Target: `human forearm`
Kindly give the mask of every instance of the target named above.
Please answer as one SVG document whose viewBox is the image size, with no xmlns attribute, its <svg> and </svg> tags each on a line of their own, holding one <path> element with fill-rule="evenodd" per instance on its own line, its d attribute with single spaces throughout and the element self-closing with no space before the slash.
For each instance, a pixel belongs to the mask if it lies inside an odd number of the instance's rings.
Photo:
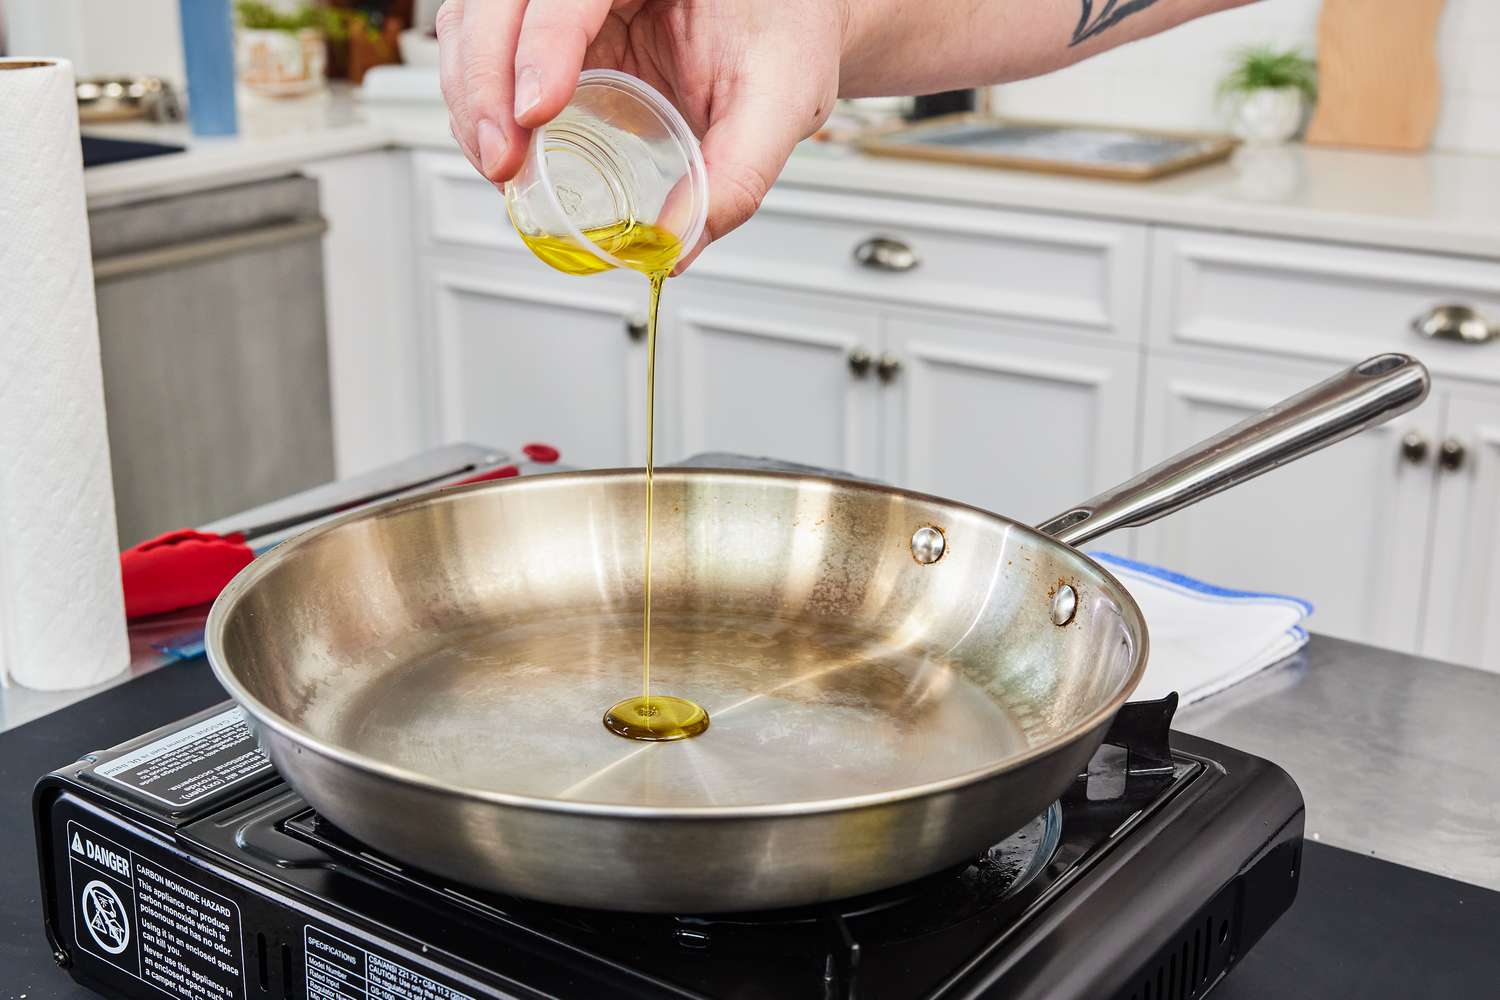
<svg viewBox="0 0 1500 1000">
<path fill-rule="evenodd" d="M 1201 15 L 1245 4 L 1252 0 L 847 0 L 844 50 L 840 68 L 839 91 L 842 97 L 924 93 L 1001 83 L 1046 73 L 1136 38 L 1154 34 Z"/>
</svg>

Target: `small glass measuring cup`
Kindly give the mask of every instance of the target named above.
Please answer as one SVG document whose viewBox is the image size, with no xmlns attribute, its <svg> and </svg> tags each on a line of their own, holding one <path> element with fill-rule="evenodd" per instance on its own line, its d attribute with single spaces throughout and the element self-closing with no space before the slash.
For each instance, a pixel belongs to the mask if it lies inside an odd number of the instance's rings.
<svg viewBox="0 0 1500 1000">
<path fill-rule="evenodd" d="M 665 270 L 699 241 L 706 221 L 708 198 L 706 170 L 698 142 L 678 111 L 658 91 L 637 78 L 612 70 L 589 70 L 581 73 L 574 96 L 554 120 L 534 130 L 522 168 L 504 189 L 510 219 L 524 241 L 541 260 L 566 273 L 586 274 L 622 267 L 649 272 Z"/>
</svg>

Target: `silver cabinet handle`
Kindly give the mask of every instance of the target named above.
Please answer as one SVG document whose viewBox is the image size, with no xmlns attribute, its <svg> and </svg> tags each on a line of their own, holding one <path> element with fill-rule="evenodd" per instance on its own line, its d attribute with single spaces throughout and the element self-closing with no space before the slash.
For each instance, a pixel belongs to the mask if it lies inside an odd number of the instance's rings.
<svg viewBox="0 0 1500 1000">
<path fill-rule="evenodd" d="M 871 354 L 862 347 L 855 347 L 848 352 L 847 363 L 850 371 L 855 377 L 862 378 L 866 376 L 871 366 L 873 359 Z"/>
<path fill-rule="evenodd" d="M 876 364 L 877 375 L 883 383 L 890 384 L 899 374 L 903 366 L 899 359 L 888 353 L 883 353 Z"/>
<path fill-rule="evenodd" d="M 1438 452 L 1438 464 L 1445 472 L 1456 472 L 1462 469 L 1466 456 L 1466 449 L 1463 443 L 1455 438 L 1447 438 L 1440 446 Z"/>
<path fill-rule="evenodd" d="M 858 244 L 853 250 L 853 257 L 859 264 L 872 269 L 890 272 L 903 272 L 912 270 L 919 265 L 920 259 L 914 250 L 907 244 L 900 240 L 885 236 L 873 236 Z"/>
<path fill-rule="evenodd" d="M 626 318 L 626 332 L 629 339 L 635 342 L 643 341 L 646 337 L 648 333 L 648 327 L 645 319 L 635 318 Z"/>
<path fill-rule="evenodd" d="M 1481 344 L 1500 338 L 1500 327 L 1489 323 L 1484 317 L 1470 307 L 1454 304 L 1447 304 L 1434 307 L 1411 322 L 1412 331 L 1423 338 L 1449 340 L 1470 344 Z"/>
<path fill-rule="evenodd" d="M 1424 365 L 1409 356 L 1392 353 L 1375 356 L 1269 408 L 1159 464 L 1127 482 L 1106 491 L 1038 525 L 1038 529 L 1067 544 L 1077 546 L 1117 528 L 1142 525 L 1383 422 L 1418 405 L 1427 396 L 1430 380 Z"/>
<path fill-rule="evenodd" d="M 1420 431 L 1413 430 L 1406 433 L 1401 440 L 1401 455 L 1409 464 L 1420 465 L 1426 460 L 1429 450 L 1429 441 Z"/>
</svg>

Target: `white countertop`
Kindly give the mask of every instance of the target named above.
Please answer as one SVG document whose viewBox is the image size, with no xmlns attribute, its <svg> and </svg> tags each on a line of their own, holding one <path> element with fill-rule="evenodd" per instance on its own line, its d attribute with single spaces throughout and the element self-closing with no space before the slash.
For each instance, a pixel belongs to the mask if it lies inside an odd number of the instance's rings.
<svg viewBox="0 0 1500 1000">
<path fill-rule="evenodd" d="M 792 156 L 779 184 L 982 205 L 1500 258 L 1500 157 L 1449 153 L 1410 155 L 1307 148 L 1299 145 L 1264 150 L 1240 149 L 1233 161 L 1150 182 L 1110 181 L 869 157 L 837 147 L 806 143 Z M 91 134 L 187 145 L 185 153 L 93 168 L 84 174 L 89 207 L 101 207 L 281 174 L 313 161 L 387 147 L 455 149 L 440 103 L 364 104 L 342 90 L 304 100 L 247 102 L 241 109 L 241 134 L 232 138 L 195 139 L 184 125 L 127 124 L 86 129 Z"/>
<path fill-rule="evenodd" d="M 304 99 L 245 102 L 240 109 L 240 134 L 230 137 L 193 137 L 186 123 L 160 124 L 141 122 L 84 126 L 87 135 L 164 143 L 188 147 L 184 152 L 89 168 L 83 174 L 89 208 L 100 208 L 280 175 L 310 162 L 397 145 L 391 120 L 404 117 L 373 114 L 343 91 Z M 413 123 L 436 121 L 439 136 L 429 141 L 454 143 L 446 127 L 446 116 L 437 107 L 423 106 L 410 111 Z"/>
</svg>

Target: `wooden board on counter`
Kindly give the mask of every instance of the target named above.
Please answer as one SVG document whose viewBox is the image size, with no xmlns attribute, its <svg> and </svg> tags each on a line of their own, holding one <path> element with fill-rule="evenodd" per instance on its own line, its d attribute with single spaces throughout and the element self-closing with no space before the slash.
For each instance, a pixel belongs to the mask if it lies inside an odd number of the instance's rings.
<svg viewBox="0 0 1500 1000">
<path fill-rule="evenodd" d="M 1318 36 L 1319 100 L 1306 136 L 1309 144 L 1413 151 L 1427 148 L 1438 116 L 1440 87 L 1436 55 L 1436 32 L 1445 0 L 1323 0 Z"/>
</svg>

